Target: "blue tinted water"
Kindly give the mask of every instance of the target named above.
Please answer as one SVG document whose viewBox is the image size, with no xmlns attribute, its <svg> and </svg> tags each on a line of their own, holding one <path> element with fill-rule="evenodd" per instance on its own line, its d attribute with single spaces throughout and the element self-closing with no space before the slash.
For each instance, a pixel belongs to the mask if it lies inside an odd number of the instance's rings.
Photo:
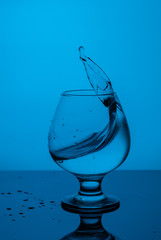
<svg viewBox="0 0 161 240">
<path fill-rule="evenodd" d="M 130 145 L 130 137 L 127 122 L 122 108 L 117 96 L 114 92 L 110 80 L 103 70 L 92 60 L 84 55 L 84 47 L 79 48 L 81 62 L 82 61 L 86 71 L 88 79 L 94 91 L 87 90 L 66 92 L 62 96 L 56 111 L 49 134 L 49 147 L 51 155 L 58 165 L 70 172 L 78 174 L 104 174 L 118 167 L 125 159 L 129 151 Z"/>
</svg>

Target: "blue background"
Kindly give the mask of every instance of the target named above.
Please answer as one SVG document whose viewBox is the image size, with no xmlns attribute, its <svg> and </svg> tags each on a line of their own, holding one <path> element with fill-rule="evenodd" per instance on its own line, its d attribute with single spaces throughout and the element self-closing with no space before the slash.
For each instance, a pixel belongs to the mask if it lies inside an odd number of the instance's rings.
<svg viewBox="0 0 161 240">
<path fill-rule="evenodd" d="M 81 44 L 86 48 L 86 52 L 110 77 L 114 89 L 117 93 L 124 109 L 129 123 L 132 141 L 131 150 L 127 159 L 120 169 L 161 169 L 161 148 L 160 143 L 161 125 L 161 72 L 160 68 L 161 62 L 161 2 L 157 0 L 113 0 L 91 1 L 87 0 L 79 1 L 70 0 L 20 1 L 7 1 L 0 0 L 0 170 L 39 170 L 58 169 L 52 160 L 48 152 L 47 141 L 49 127 L 61 92 L 68 89 L 90 88 L 83 66 L 79 59 L 78 48 Z"/>
</svg>

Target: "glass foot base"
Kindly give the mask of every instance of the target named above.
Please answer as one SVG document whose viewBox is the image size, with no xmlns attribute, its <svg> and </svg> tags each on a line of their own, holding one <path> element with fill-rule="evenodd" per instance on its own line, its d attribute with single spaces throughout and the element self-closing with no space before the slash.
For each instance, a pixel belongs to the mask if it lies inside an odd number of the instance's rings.
<svg viewBox="0 0 161 240">
<path fill-rule="evenodd" d="M 63 209 L 69 212 L 81 214 L 100 214 L 114 211 L 119 208 L 120 204 L 120 202 L 118 198 L 110 195 L 106 196 L 102 196 L 102 194 L 100 198 L 98 197 L 94 199 L 94 197 L 86 197 L 78 195 L 72 195 L 64 198 L 61 203 Z"/>
</svg>

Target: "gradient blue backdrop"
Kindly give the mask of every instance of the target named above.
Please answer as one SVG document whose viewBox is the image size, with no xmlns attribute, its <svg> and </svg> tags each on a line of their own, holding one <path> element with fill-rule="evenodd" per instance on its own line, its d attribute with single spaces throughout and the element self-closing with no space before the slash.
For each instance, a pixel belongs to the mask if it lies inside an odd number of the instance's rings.
<svg viewBox="0 0 161 240">
<path fill-rule="evenodd" d="M 161 1 L 157 0 L 107 0 L 97 1 L 88 0 L 76 1 L 48 0 L 40 1 L 0 0 L 0 170 L 56 169 L 56 164 L 54 164 L 48 152 L 47 143 L 48 130 L 61 92 L 69 89 L 90 88 L 84 69 L 78 57 L 78 46 L 84 45 L 87 54 L 101 66 L 110 78 L 126 113 L 131 132 L 132 142 L 130 154 L 120 169 L 161 169 L 161 95 L 161 68 Z"/>
</svg>

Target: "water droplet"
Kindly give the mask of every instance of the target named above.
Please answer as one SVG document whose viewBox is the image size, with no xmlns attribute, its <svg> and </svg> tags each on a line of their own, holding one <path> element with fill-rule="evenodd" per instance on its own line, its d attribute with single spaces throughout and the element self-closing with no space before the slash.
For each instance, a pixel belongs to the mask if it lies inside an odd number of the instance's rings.
<svg viewBox="0 0 161 240">
<path fill-rule="evenodd" d="M 86 61 L 84 53 L 84 47 L 82 46 L 79 47 L 80 59 L 83 59 L 81 60 Z"/>
<path fill-rule="evenodd" d="M 16 191 L 19 192 L 19 193 L 23 191 L 21 190 Z"/>
<path fill-rule="evenodd" d="M 13 210 L 10 208 L 5 208 L 8 210 Z"/>
<path fill-rule="evenodd" d="M 35 209 L 35 207 L 28 207 L 28 209 Z"/>
<path fill-rule="evenodd" d="M 8 192 L 7 194 L 9 195 L 13 193 Z"/>
<path fill-rule="evenodd" d="M 22 201 L 28 201 L 30 199 L 25 199 Z"/>
</svg>

